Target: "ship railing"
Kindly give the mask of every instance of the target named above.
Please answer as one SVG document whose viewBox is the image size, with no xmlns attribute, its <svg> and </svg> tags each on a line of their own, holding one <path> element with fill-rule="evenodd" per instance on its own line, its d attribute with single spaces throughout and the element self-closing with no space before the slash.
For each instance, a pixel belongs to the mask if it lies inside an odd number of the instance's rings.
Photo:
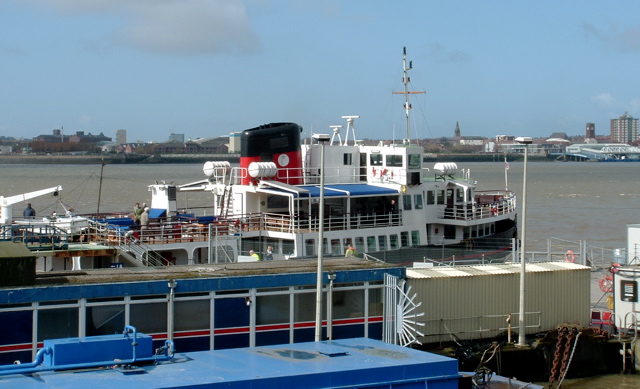
<svg viewBox="0 0 640 389">
<path fill-rule="evenodd" d="M 257 231 L 262 230 L 285 233 L 318 232 L 320 227 L 320 218 L 314 215 L 296 215 L 273 213 L 254 213 L 239 218 L 237 223 L 232 223 L 232 232 L 251 231 Z M 367 228 L 378 228 L 402 225 L 402 212 L 397 212 L 393 213 L 351 214 L 329 215 L 324 218 L 323 227 L 324 231 L 336 231 Z"/>
<path fill-rule="evenodd" d="M 516 211 L 516 200 L 514 192 L 504 191 L 493 191 L 489 192 L 476 192 L 475 201 L 471 204 L 455 204 L 444 209 L 443 218 L 464 221 L 483 219 L 510 214 Z"/>
<path fill-rule="evenodd" d="M 510 331 L 514 328 L 508 323 L 518 322 L 519 313 L 513 313 L 509 314 L 482 315 L 466 317 L 448 318 L 435 318 L 422 321 L 424 324 L 423 332 L 428 342 L 436 342 L 440 340 L 449 340 L 452 334 L 461 339 L 474 339 L 480 337 L 492 336 L 486 333 L 496 334 Z M 538 329 L 542 328 L 541 318 L 542 312 L 525 312 L 525 327 L 531 329 Z"/>
<path fill-rule="evenodd" d="M 126 225 L 112 224 L 107 220 L 103 222 L 94 222 L 90 224 L 89 239 L 94 242 L 102 243 L 108 245 L 123 245 L 132 240 L 137 240 L 141 243 L 149 244 L 172 243 L 179 243 L 205 241 L 209 240 L 209 224 L 203 224 L 193 221 L 184 220 L 180 221 L 154 221 L 146 228 L 141 228 L 131 223 Z M 228 236 L 232 234 L 232 228 L 229 221 L 225 220 L 217 220 L 212 223 L 214 227 L 211 232 L 216 236 Z"/>
<path fill-rule="evenodd" d="M 75 237 L 63 229 L 52 225 L 14 225 L 10 224 L 0 226 L 0 241 L 10 241 L 23 243 L 32 250 L 53 250 L 65 244 L 72 243 Z"/>
</svg>

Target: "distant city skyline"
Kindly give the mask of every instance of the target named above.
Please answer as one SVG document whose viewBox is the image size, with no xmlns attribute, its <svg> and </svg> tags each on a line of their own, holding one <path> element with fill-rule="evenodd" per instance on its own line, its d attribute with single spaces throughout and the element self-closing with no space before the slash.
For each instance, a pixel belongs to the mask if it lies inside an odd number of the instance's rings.
<svg viewBox="0 0 640 389">
<path fill-rule="evenodd" d="M 341 115 L 361 115 L 355 124 L 359 139 L 403 139 L 405 122 L 402 97 L 391 93 L 402 90 L 402 48 L 407 47 L 407 59 L 413 62 L 410 89 L 427 93 L 412 96 L 412 139 L 451 137 L 458 121 L 463 136 L 493 137 L 499 134 L 540 137 L 556 132 L 583 136 L 586 123 L 595 123 L 596 134 L 609 134 L 610 120 L 627 112 L 634 117 L 640 116 L 640 91 L 635 82 L 640 50 L 640 1 L 621 0 L 612 5 L 601 1 L 472 2 L 464 1 L 325 1 L 321 2 L 233 0 L 93 0 L 9 0 L 0 2 L 0 54 L 0 79 L 4 93 L 0 94 L 0 135 L 31 138 L 62 127 L 71 133 L 81 131 L 114 135 L 118 129 L 127 129 L 129 140 L 161 140 L 176 132 L 193 139 L 215 137 L 273 122 L 295 122 L 304 127 L 306 134 L 329 132 L 332 125 L 344 125 Z"/>
</svg>

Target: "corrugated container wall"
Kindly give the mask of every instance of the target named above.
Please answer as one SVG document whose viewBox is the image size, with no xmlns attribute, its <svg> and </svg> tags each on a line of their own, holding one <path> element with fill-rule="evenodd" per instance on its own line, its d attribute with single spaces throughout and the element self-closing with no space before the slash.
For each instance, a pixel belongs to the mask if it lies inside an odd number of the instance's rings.
<svg viewBox="0 0 640 389">
<path fill-rule="evenodd" d="M 423 343 L 447 342 L 452 340 L 451 333 L 461 339 L 474 339 L 491 338 L 506 332 L 508 327 L 507 319 L 511 314 L 512 338 L 517 340 L 519 316 L 520 264 L 489 265 L 446 267 L 438 267 L 427 269 L 407 268 L 407 277 L 411 292 L 417 294 L 415 301 L 422 302 L 423 322 L 425 326 L 421 331 L 426 335 L 418 339 Z M 531 263 L 526 265 L 525 291 L 526 333 L 531 334 L 552 330 L 562 323 L 575 323 L 588 327 L 590 318 L 590 267 L 565 262 Z"/>
</svg>

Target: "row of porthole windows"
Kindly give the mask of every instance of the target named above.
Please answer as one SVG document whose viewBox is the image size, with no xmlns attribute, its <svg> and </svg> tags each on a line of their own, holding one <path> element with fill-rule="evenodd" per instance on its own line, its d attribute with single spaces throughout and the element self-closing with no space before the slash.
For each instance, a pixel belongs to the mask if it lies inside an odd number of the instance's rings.
<svg viewBox="0 0 640 389">
<path fill-rule="evenodd" d="M 405 247 L 419 246 L 421 244 L 419 231 L 415 230 L 413 231 L 403 231 L 399 234 L 395 234 L 372 236 L 349 238 L 336 238 L 330 239 L 324 238 L 323 243 L 323 254 L 336 256 L 343 255 L 348 247 L 352 244 L 358 253 L 393 250 Z M 309 257 L 317 255 L 317 239 L 311 238 L 305 239 L 305 256 Z"/>
</svg>

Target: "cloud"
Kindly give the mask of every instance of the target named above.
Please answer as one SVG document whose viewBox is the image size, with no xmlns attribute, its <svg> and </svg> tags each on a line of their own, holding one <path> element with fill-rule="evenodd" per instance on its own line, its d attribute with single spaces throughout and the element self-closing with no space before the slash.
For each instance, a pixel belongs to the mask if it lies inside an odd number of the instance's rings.
<svg viewBox="0 0 640 389">
<path fill-rule="evenodd" d="M 585 22 L 582 26 L 583 31 L 589 36 L 594 38 L 601 43 L 603 47 L 607 50 L 623 53 L 630 52 L 640 52 L 640 26 L 622 27 L 614 23 L 609 23 L 608 27 L 606 30 Z"/>
<path fill-rule="evenodd" d="M 75 13 L 110 14 L 123 18 L 124 23 L 120 25 L 120 29 L 113 32 L 113 44 L 130 47 L 145 51 L 167 54 L 189 55 L 242 54 L 253 53 L 259 49 L 259 41 L 251 26 L 244 4 L 236 0 L 134 0 L 58 0 L 54 2 L 42 0 L 30 0 L 32 4 L 43 5 L 62 13 Z"/>
<path fill-rule="evenodd" d="M 601 93 L 601 94 L 593 96 L 592 95 L 590 99 L 597 105 L 602 108 L 613 108 L 617 107 L 622 104 L 609 93 Z"/>
</svg>

